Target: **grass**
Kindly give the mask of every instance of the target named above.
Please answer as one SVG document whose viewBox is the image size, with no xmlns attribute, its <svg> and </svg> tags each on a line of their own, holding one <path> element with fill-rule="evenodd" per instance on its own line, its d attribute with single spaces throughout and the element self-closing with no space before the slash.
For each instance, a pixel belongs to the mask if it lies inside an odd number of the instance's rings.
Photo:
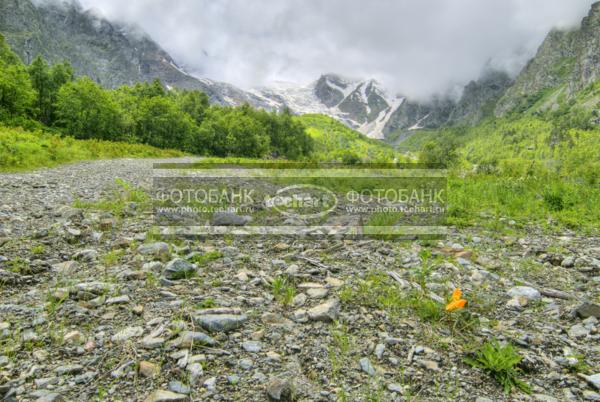
<svg viewBox="0 0 600 402">
<path fill-rule="evenodd" d="M 502 345 L 497 341 L 488 341 L 479 348 L 475 353 L 473 357 L 466 358 L 464 361 L 474 367 L 482 369 L 498 382 L 503 389 L 504 393 L 508 395 L 516 388 L 521 390 L 526 393 L 530 393 L 531 389 L 529 385 L 518 378 L 521 371 L 517 366 L 522 359 L 511 344 Z"/>
<path fill-rule="evenodd" d="M 221 252 L 216 250 L 212 251 L 210 251 L 206 253 L 202 254 L 195 255 L 191 258 L 191 262 L 196 264 L 200 267 L 205 266 L 212 261 L 214 261 L 220 258 L 223 256 Z"/>
<path fill-rule="evenodd" d="M 113 194 L 111 198 L 103 199 L 99 201 L 84 201 L 77 199 L 73 202 L 73 207 L 83 209 L 106 211 L 117 217 L 122 217 L 127 208 L 130 203 L 134 203 L 142 205 L 142 207 L 147 207 L 150 202 L 150 196 L 141 189 L 137 188 L 121 179 L 115 179 L 116 188 L 113 190 Z"/>
<path fill-rule="evenodd" d="M 141 144 L 134 144 L 96 140 L 79 140 L 69 137 L 64 137 L 44 131 L 29 132 L 19 128 L 8 128 L 0 125 L 0 172 L 24 171 L 44 167 L 52 167 L 67 163 L 86 160 L 110 159 L 126 157 L 139 158 L 162 157 L 173 157 L 185 155 L 181 152 L 172 150 L 164 150 Z"/>
<path fill-rule="evenodd" d="M 276 301 L 285 306 L 291 305 L 296 294 L 296 288 L 293 282 L 291 282 L 288 278 L 283 276 L 279 276 L 273 280 L 271 286 L 273 295 Z"/>
</svg>

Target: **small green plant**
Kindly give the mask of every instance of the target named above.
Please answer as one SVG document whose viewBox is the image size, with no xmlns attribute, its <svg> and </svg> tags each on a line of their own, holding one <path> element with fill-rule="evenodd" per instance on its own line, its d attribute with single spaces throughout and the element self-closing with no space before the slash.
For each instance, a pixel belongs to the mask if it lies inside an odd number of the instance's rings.
<svg viewBox="0 0 600 402">
<path fill-rule="evenodd" d="M 502 386 L 505 394 L 510 394 L 514 387 L 519 389 L 526 393 L 530 393 L 531 389 L 529 385 L 518 378 L 520 370 L 517 366 L 522 358 L 510 343 L 503 346 L 497 341 L 488 341 L 477 350 L 473 357 L 466 358 L 464 361 L 474 367 L 484 370 Z"/>
<path fill-rule="evenodd" d="M 216 300 L 214 298 L 210 297 L 208 297 L 197 304 L 197 308 L 200 309 L 202 309 L 213 308 L 217 306 Z"/>
<path fill-rule="evenodd" d="M 159 281 L 155 274 L 151 272 L 147 272 L 146 275 L 146 279 L 145 283 L 146 287 L 150 289 L 154 289 L 158 287 Z"/>
<path fill-rule="evenodd" d="M 272 285 L 272 291 L 273 295 L 277 301 L 283 305 L 287 306 L 291 304 L 296 294 L 296 289 L 293 283 L 286 277 L 281 276 L 274 279 Z"/>
<path fill-rule="evenodd" d="M 39 245 L 32 246 L 30 250 L 32 254 L 36 255 L 40 255 L 44 253 L 45 251 L 45 246 L 42 244 L 37 244 Z"/>
<path fill-rule="evenodd" d="M 7 263 L 7 270 L 15 273 L 22 274 L 26 274 L 28 270 L 28 265 L 27 261 L 20 257 L 16 257 L 16 258 L 12 260 Z"/>
<path fill-rule="evenodd" d="M 191 262 L 196 264 L 199 266 L 204 266 L 208 264 L 209 262 L 214 261 L 222 257 L 222 253 L 220 251 L 214 250 L 215 251 L 210 251 L 204 254 L 201 254 L 195 255 L 191 258 Z"/>
<path fill-rule="evenodd" d="M 120 259 L 124 256 L 125 252 L 125 250 L 113 250 L 104 255 L 101 259 L 102 262 L 104 266 L 110 267 L 116 265 Z"/>
</svg>

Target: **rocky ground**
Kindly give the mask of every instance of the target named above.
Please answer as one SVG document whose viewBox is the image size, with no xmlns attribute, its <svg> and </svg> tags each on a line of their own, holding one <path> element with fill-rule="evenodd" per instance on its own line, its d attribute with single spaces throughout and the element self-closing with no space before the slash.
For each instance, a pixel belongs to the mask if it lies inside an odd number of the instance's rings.
<svg viewBox="0 0 600 402">
<path fill-rule="evenodd" d="M 244 401 L 283 400 L 438 401 L 561 401 L 600 400 L 600 238 L 571 232 L 552 236 L 526 223 L 502 219 L 497 225 L 453 230 L 444 242 L 424 242 L 291 238 L 225 237 L 200 240 L 160 239 L 152 228 L 152 215 L 138 204 L 115 193 L 115 177 L 147 190 L 152 179 L 152 160 L 121 160 L 90 162 L 31 173 L 0 175 L 0 396 L 6 400 L 75 401 L 91 400 L 156 401 L 203 400 Z M 508 397 L 488 373 L 465 362 L 484 342 L 493 340 L 513 344 L 523 359 L 519 364 L 518 378 L 531 385 L 531 395 L 515 389 Z M 443 308 L 455 287 L 462 289 L 467 308 L 449 314 Z"/>
</svg>

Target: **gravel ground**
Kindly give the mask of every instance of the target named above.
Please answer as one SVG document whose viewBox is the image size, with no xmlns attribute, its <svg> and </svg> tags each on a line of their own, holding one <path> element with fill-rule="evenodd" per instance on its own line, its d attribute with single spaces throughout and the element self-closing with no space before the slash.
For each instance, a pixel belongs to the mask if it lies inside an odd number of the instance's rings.
<svg viewBox="0 0 600 402">
<path fill-rule="evenodd" d="M 102 208 L 74 208 L 90 202 L 115 199 L 116 177 L 146 190 L 151 186 L 153 160 L 123 160 L 85 162 L 31 173 L 0 175 L 0 396 L 7 400 L 74 401 L 94 400 L 153 401 L 200 400 L 239 401 L 287 400 L 434 401 L 561 401 L 600 400 L 600 306 L 600 238 L 576 233 L 546 234 L 539 228 L 505 217 L 492 231 L 486 225 L 463 229 L 451 228 L 449 238 L 440 242 L 316 239 L 296 237 L 210 238 L 203 240 L 161 240 L 152 229 L 152 215 L 131 202 L 118 217 Z M 519 378 L 531 386 L 531 395 L 517 390 L 507 395 L 488 373 L 464 362 L 479 346 L 490 340 L 513 344 L 523 359 L 518 365 Z M 466 309 L 450 314 L 442 308 L 455 288 L 461 288 L 468 303 Z"/>
</svg>

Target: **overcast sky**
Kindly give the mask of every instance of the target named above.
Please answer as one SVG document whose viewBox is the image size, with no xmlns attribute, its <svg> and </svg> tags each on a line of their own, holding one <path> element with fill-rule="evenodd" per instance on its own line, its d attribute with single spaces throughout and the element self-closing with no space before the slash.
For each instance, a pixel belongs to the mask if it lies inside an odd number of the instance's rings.
<svg viewBox="0 0 600 402">
<path fill-rule="evenodd" d="M 310 82 L 326 71 L 353 77 L 378 79 L 393 91 L 414 97 L 425 97 L 465 83 L 477 77 L 488 61 L 516 72 L 533 54 L 551 27 L 570 27 L 578 25 L 594 0 L 80 0 L 84 6 L 96 8 L 109 18 L 137 23 L 170 53 L 178 62 L 195 75 L 232 83 L 245 88 L 269 84 L 274 81 Z"/>
</svg>

